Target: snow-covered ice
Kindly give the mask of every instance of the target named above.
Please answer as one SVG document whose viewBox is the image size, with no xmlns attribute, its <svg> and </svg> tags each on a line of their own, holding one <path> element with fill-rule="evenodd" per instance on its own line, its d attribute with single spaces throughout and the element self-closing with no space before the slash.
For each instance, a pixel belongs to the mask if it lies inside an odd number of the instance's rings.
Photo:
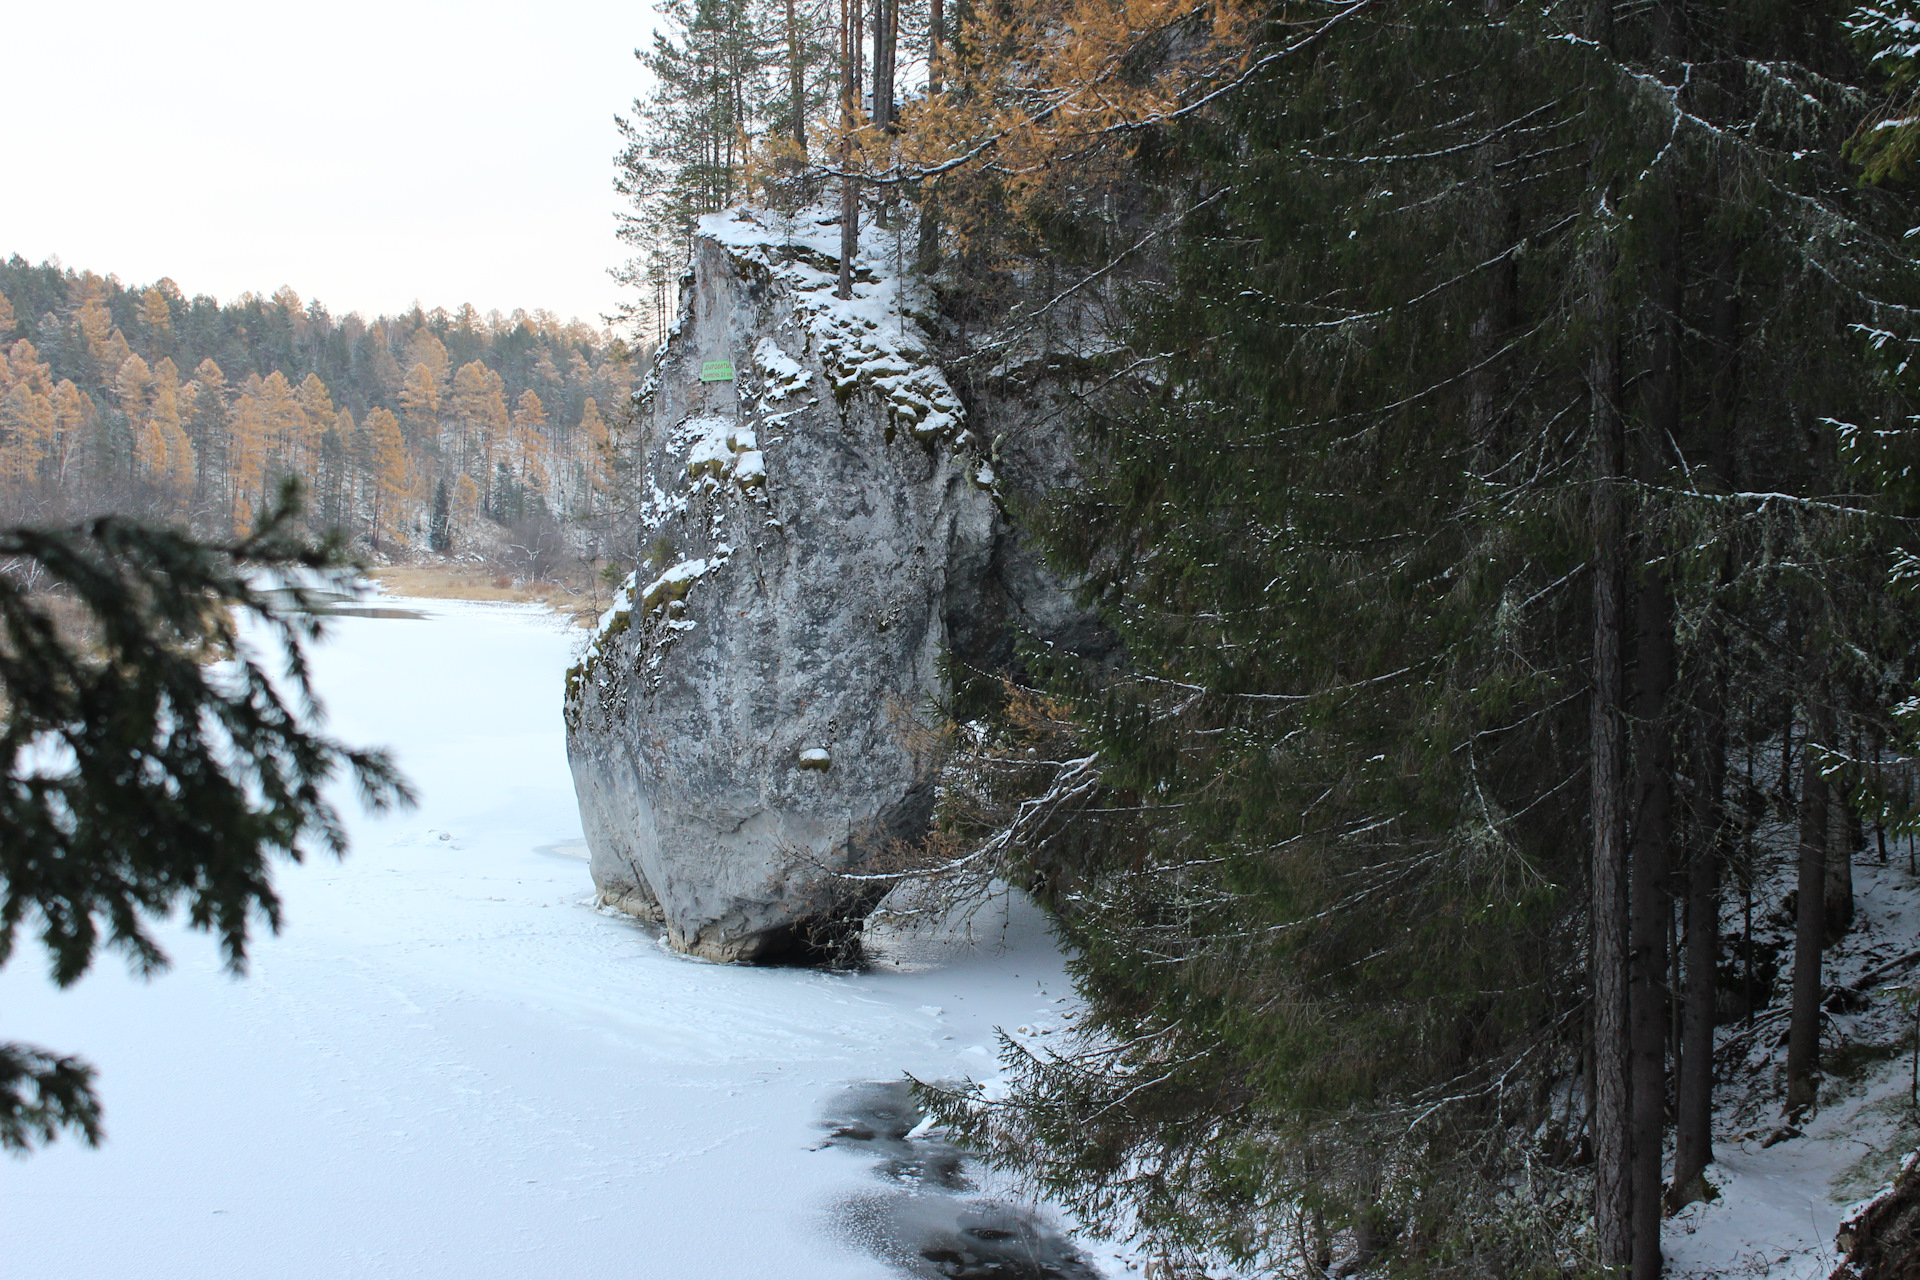
<svg viewBox="0 0 1920 1280">
<path fill-rule="evenodd" d="M 0 1160 L 0 1277 L 340 1280 L 346 1277 L 877 1277 L 897 1274 L 838 1236 L 832 1207 L 880 1190 L 867 1163 L 821 1144 L 820 1110 L 850 1082 L 989 1075 L 997 1027 L 1052 1025 L 1072 1006 L 1059 954 L 1030 909 L 975 919 L 981 945 L 893 942 L 864 973 L 718 967 L 672 955 L 633 922 L 595 910 L 563 746 L 560 687 L 579 635 L 533 607 L 408 600 L 422 618 L 340 618 L 313 657 L 334 733 L 354 743 L 388 743 L 423 797 L 416 812 L 376 821 L 349 809 L 353 853 L 281 870 L 285 932 L 259 941 L 246 979 L 228 979 L 206 939 L 168 930 L 174 969 L 144 984 L 108 956 L 75 989 L 54 991 L 29 945 L 0 976 L 0 1035 L 86 1056 L 99 1068 L 109 1139 L 98 1151 L 64 1140 L 25 1160 Z"/>
<path fill-rule="evenodd" d="M 1078 1013 L 1057 952 L 1030 908 L 976 917 L 979 945 L 891 940 L 864 973 L 721 967 L 673 955 L 627 918 L 595 910 L 563 746 L 559 687 L 581 635 L 537 607 L 397 600 L 420 617 L 338 617 L 313 657 L 334 733 L 354 743 L 388 743 L 423 795 L 418 811 L 377 821 L 348 808 L 353 854 L 281 869 L 287 928 L 257 942 L 250 976 L 231 981 L 205 938 L 167 930 L 174 970 L 143 984 L 108 956 L 73 990 L 53 990 L 30 943 L 0 975 L 0 1035 L 86 1056 L 99 1067 L 110 1140 L 98 1151 L 64 1140 L 25 1160 L 0 1160 L 0 1276 L 88 1280 L 577 1277 L 868 1278 L 899 1274 L 848 1242 L 837 1214 L 850 1204 L 871 1215 L 890 1190 L 866 1160 L 823 1142 L 819 1119 L 859 1082 L 993 1076 L 997 1027 L 1038 1049 Z M 1674 1275 L 1820 1278 L 1833 1266 L 1833 1230 L 1913 1146 L 1904 1054 L 1875 1069 L 1795 1139 L 1764 1148 L 1765 1116 L 1718 1135 L 1718 1202 L 1691 1207 L 1667 1226 Z M 1863 927 L 1847 973 L 1879 962 L 1873 940 L 1911 939 L 1920 901 L 1902 872 L 1860 866 Z"/>
</svg>

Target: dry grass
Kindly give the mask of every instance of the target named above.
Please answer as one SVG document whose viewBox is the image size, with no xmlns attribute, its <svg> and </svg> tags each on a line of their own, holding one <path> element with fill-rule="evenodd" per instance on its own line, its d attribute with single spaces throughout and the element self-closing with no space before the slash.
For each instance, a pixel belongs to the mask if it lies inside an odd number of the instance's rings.
<svg viewBox="0 0 1920 1280">
<path fill-rule="evenodd" d="M 368 573 L 387 594 L 402 597 L 544 604 L 586 626 L 591 625 L 598 613 L 591 596 L 578 584 L 542 581 L 528 582 L 482 566 L 423 565 L 386 567 Z"/>
</svg>

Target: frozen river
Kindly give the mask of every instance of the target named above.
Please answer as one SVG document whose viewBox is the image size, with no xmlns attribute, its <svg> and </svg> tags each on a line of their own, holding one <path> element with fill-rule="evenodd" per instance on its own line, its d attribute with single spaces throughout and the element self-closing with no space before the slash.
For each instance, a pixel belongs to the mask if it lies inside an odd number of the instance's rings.
<svg viewBox="0 0 1920 1280">
<path fill-rule="evenodd" d="M 0 1277 L 75 1280 L 340 1280 L 344 1277 L 576 1277 L 829 1278 L 901 1275 L 848 1237 L 846 1205 L 885 1219 L 895 1201 L 949 1216 L 967 1207 L 877 1176 L 874 1152 L 823 1145 L 821 1119 L 853 1082 L 989 1075 L 998 1025 L 1039 1036 L 1070 1008 L 1060 957 L 1029 909 L 975 920 L 985 945 L 885 943 L 864 973 L 718 967 L 677 958 L 632 923 L 595 911 L 564 752 L 559 690 L 579 632 L 532 608 L 438 601 L 414 603 L 424 618 L 340 618 L 314 658 L 332 732 L 355 744 L 388 744 L 422 795 L 417 811 L 376 821 L 349 809 L 353 853 L 281 870 L 285 932 L 259 941 L 248 977 L 229 980 L 204 938 L 168 933 L 174 969 L 144 984 L 108 956 L 75 989 L 53 991 L 31 945 L 0 975 L 0 1035 L 89 1057 L 107 1106 L 108 1143 L 92 1151 L 65 1140 L 26 1160 L 0 1160 Z"/>
</svg>

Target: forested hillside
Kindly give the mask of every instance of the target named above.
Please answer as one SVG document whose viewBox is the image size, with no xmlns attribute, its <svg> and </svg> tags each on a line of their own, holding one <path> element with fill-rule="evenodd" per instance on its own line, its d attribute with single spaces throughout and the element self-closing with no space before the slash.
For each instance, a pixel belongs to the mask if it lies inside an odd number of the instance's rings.
<svg viewBox="0 0 1920 1280">
<path fill-rule="evenodd" d="M 778 211 L 837 206 L 846 244 L 863 218 L 913 230 L 947 370 L 972 409 L 1018 393 L 1074 426 L 1080 485 L 1024 499 L 1019 517 L 1124 643 L 1119 664 L 1038 652 L 962 697 L 932 859 L 994 855 L 1052 907 L 1091 1010 L 1073 1052 L 1036 1056 L 1008 1042 L 1006 1093 L 949 1100 L 947 1119 L 1093 1222 L 1152 1238 L 1172 1257 L 1229 1259 L 1260 1274 L 1659 1274 L 1665 1215 L 1711 1195 L 1717 1117 L 1764 1095 L 1784 1139 L 1913 1034 L 1840 1016 L 1891 996 L 1914 956 L 1836 980 L 1856 918 L 1855 867 L 1914 829 L 1915 384 L 1914 12 L 1905 7 L 1334 0 L 1281 6 L 1028 0 L 988 7 L 846 2 L 823 16 L 738 0 L 672 7 L 676 28 L 645 56 L 662 86 L 630 119 L 620 178 L 661 322 L 693 215 L 744 199 Z"/>
<path fill-rule="evenodd" d="M 587 513 L 606 484 L 609 420 L 617 422 L 634 373 L 626 344 L 580 322 L 562 323 L 546 312 L 478 315 L 472 307 L 375 318 L 337 317 L 287 288 L 222 304 L 204 295 L 188 299 L 169 279 L 130 289 L 116 279 L 12 258 L 0 273 L 0 509 L 8 520 L 59 521 L 110 510 L 185 523 L 206 535 L 246 530 L 288 474 L 304 478 L 313 527 L 339 530 L 371 550 L 453 549 L 481 532 L 479 521 L 502 527 Z"/>
</svg>

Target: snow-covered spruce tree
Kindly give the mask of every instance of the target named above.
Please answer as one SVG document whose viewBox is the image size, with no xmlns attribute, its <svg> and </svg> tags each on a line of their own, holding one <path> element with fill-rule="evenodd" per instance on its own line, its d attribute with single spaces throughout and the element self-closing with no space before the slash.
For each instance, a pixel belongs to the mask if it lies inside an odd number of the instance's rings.
<svg viewBox="0 0 1920 1280">
<path fill-rule="evenodd" d="M 947 1107 L 962 1130 L 1093 1220 L 1266 1268 L 1508 1276 L 1600 1264 L 1656 1275 L 1668 1085 L 1677 1074 L 1683 1163 L 1705 1161 L 1719 868 L 1761 801 L 1729 784 L 1729 758 L 1782 732 L 1883 722 L 1888 670 L 1905 648 L 1882 577 L 1888 526 L 1838 466 L 1836 423 L 1879 422 L 1902 407 L 1863 357 L 1858 327 L 1900 327 L 1914 295 L 1904 195 L 1861 187 L 1839 150 L 1866 106 L 1857 60 L 1829 12 L 1762 4 L 1717 8 L 1371 3 L 1288 10 L 1256 81 L 1156 135 L 1141 161 L 1184 216 L 1166 289 L 1141 292 L 1113 393 L 1090 404 L 1086 486 L 1046 513 L 1047 538 L 1124 637 L 1130 675 L 1064 674 L 1102 789 L 1078 761 L 1060 786 L 1089 817 L 1036 827 L 1022 851 L 1070 940 L 1091 1016 L 1077 1053 L 1038 1059 L 1009 1048 L 1010 1097 Z M 1682 992 L 1669 990 L 1675 883 L 1688 905 Z M 1667 1044 L 1676 999 L 1689 1033 Z"/>
</svg>

